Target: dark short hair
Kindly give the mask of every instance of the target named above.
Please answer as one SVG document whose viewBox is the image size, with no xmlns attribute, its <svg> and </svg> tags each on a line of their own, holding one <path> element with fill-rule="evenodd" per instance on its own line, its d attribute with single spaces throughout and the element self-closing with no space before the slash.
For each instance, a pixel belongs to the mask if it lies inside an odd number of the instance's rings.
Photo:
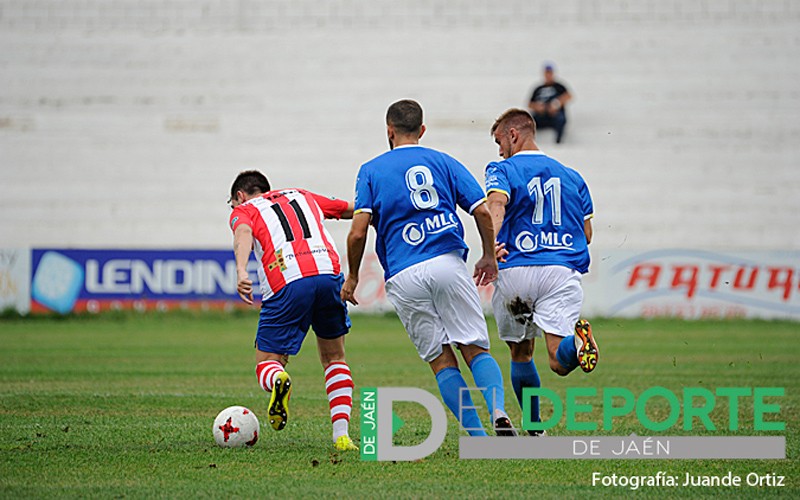
<svg viewBox="0 0 800 500">
<path fill-rule="evenodd" d="M 256 170 L 247 170 L 239 173 L 231 186 L 230 197 L 232 200 L 238 191 L 242 191 L 249 195 L 270 192 L 270 185 L 265 175 Z"/>
<path fill-rule="evenodd" d="M 517 108 L 513 108 L 506 111 L 496 119 L 490 131 L 491 135 L 494 135 L 497 130 L 502 127 L 501 131 L 504 132 L 511 128 L 514 128 L 520 131 L 528 130 L 535 135 L 536 129 L 536 125 L 529 111 Z"/>
<path fill-rule="evenodd" d="M 396 130 L 402 134 L 414 134 L 419 132 L 423 123 L 423 112 L 421 106 L 415 101 L 408 99 L 404 99 L 394 103 L 387 109 L 386 119 L 387 125 L 393 125 Z"/>
</svg>

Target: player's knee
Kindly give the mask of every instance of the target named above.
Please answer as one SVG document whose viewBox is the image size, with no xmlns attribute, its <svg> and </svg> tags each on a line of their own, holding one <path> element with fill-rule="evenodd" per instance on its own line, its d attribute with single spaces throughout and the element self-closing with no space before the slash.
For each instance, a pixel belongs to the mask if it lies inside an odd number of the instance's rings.
<svg viewBox="0 0 800 500">
<path fill-rule="evenodd" d="M 332 349 L 330 350 L 320 350 L 319 355 L 320 361 L 323 366 L 326 367 L 333 363 L 340 362 L 345 362 L 345 354 L 344 349 Z"/>
<path fill-rule="evenodd" d="M 458 363 L 452 348 L 448 345 L 442 345 L 442 352 L 432 360 L 428 362 L 434 374 L 436 374 L 440 371 L 446 368 L 453 367 L 458 368 Z"/>
<path fill-rule="evenodd" d="M 489 351 L 487 349 L 477 345 L 471 344 L 458 344 L 458 348 L 464 360 L 468 365 L 472 365 L 472 360 L 477 356 L 483 353 L 488 353 Z"/>
</svg>

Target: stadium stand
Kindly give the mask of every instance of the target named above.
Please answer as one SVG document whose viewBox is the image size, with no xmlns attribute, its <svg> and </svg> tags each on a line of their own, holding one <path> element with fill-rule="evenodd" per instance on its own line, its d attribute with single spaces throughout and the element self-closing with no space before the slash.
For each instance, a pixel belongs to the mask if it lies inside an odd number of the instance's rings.
<svg viewBox="0 0 800 500">
<path fill-rule="evenodd" d="M 674 246 L 723 250 L 800 249 L 797 215 L 800 211 L 800 126 L 796 118 L 800 108 L 800 3 L 792 1 L 574 0 L 559 2 L 437 0 L 433 1 L 189 0 L 0 0 L 0 247 L 46 246 L 227 247 L 225 187 L 241 168 L 262 168 L 280 186 L 297 184 L 339 197 L 351 197 L 358 164 L 381 152 L 387 144 L 380 128 L 387 105 L 402 96 L 415 98 L 425 106 L 429 131 L 423 143 L 454 153 L 478 176 L 497 153 L 487 129 L 505 108 L 524 105 L 543 59 L 555 60 L 574 93 L 568 143 L 555 146 L 545 130 L 541 148 L 583 172 L 593 192 L 597 212 L 594 256 L 601 259 L 603 248 L 649 249 Z M 347 224 L 333 229 L 342 248 Z"/>
</svg>

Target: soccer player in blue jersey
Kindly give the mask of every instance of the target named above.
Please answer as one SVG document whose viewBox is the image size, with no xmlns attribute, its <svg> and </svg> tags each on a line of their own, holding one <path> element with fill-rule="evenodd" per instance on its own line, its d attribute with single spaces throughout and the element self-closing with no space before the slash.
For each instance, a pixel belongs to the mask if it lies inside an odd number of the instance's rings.
<svg viewBox="0 0 800 500">
<path fill-rule="evenodd" d="M 352 226 L 347 240 L 349 271 L 341 293 L 343 299 L 357 305 L 355 292 L 370 223 L 376 230 L 376 253 L 385 272 L 386 291 L 419 355 L 433 370 L 444 402 L 467 431 L 474 436 L 486 435 L 460 370 L 453 346 L 460 351 L 487 403 L 498 435 L 517 435 L 504 409 L 503 379 L 499 366 L 489 352 L 489 338 L 476 286 L 488 284 L 496 279 L 497 273 L 492 222 L 482 187 L 463 165 L 449 155 L 419 145 L 419 140 L 425 131 L 422 109 L 416 101 L 401 100 L 388 107 L 386 119 L 390 150 L 361 166 L 357 177 L 355 209 Z M 474 217 L 482 242 L 483 255 L 477 262 L 471 280 L 465 264 L 468 249 L 463 238 L 463 228 L 456 212 L 457 205 Z"/>
<path fill-rule="evenodd" d="M 534 338 L 544 335 L 551 370 L 563 377 L 579 366 L 587 373 L 595 368 L 598 358 L 598 350 L 588 321 L 579 319 L 583 298 L 580 276 L 588 271 L 590 260 L 588 249 L 592 236 L 593 203 L 587 186 L 580 174 L 541 152 L 535 142 L 535 124 L 528 112 L 520 109 L 510 109 L 500 116 L 492 126 L 491 132 L 503 161 L 490 163 L 485 170 L 485 183 L 488 196 L 488 205 L 497 235 L 499 270 L 492 301 L 500 338 L 510 346 L 512 387 L 522 407 L 522 388 L 540 386 L 540 379 L 533 360 Z M 539 413 L 539 398 L 533 398 L 532 418 L 537 421 Z"/>
</svg>

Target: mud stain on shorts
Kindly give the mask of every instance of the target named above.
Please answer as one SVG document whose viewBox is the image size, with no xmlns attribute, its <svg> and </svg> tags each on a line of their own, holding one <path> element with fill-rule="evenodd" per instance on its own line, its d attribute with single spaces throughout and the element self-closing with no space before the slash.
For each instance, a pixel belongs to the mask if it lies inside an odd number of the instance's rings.
<svg viewBox="0 0 800 500">
<path fill-rule="evenodd" d="M 515 297 L 512 301 L 506 304 L 507 309 L 511 314 L 515 321 L 523 325 L 527 324 L 533 321 L 533 316 L 531 304 L 523 300 L 519 297 Z"/>
</svg>

